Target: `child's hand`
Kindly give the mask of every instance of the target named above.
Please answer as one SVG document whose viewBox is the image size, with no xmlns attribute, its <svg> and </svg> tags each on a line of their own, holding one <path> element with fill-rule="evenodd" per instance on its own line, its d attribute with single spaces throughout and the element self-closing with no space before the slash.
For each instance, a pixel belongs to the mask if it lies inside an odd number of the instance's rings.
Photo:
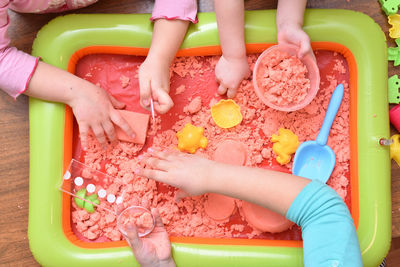
<svg viewBox="0 0 400 267">
<path fill-rule="evenodd" d="M 277 34 L 279 44 L 291 44 L 300 47 L 300 49 L 298 55 L 299 58 L 303 58 L 304 56 L 308 54 L 314 58 L 315 60 L 315 57 L 312 50 L 309 37 L 304 31 L 301 27 L 295 24 L 285 24 L 287 25 L 283 25 L 278 28 L 278 36 Z"/>
<path fill-rule="evenodd" d="M 248 78 L 250 74 L 250 69 L 246 57 L 233 58 L 229 58 L 222 55 L 218 62 L 216 66 L 215 73 L 216 79 L 219 84 L 218 92 L 221 96 L 226 93 L 228 98 L 232 98 L 236 96 L 237 90 L 242 80 Z"/>
<path fill-rule="evenodd" d="M 214 166 L 219 163 L 195 155 L 183 153 L 176 151 L 172 151 L 168 152 L 152 152 L 150 157 L 145 162 L 147 168 L 137 170 L 136 174 L 168 184 L 181 189 L 190 195 L 200 195 L 208 192 L 214 170 Z"/>
<path fill-rule="evenodd" d="M 156 208 L 151 210 L 151 211 L 155 219 L 155 227 L 151 233 L 147 236 L 139 239 L 136 229 L 127 229 L 127 236 L 124 236 L 130 246 L 131 247 L 137 261 L 142 267 L 151 266 L 158 266 L 163 267 L 172 266 L 176 266 L 171 256 L 171 245 L 169 240 L 168 235 L 165 229 L 160 216 Z"/>
<path fill-rule="evenodd" d="M 127 123 L 120 114 L 114 107 L 120 109 L 124 107 L 125 105 L 119 102 L 105 91 L 102 89 L 88 82 L 86 82 L 84 87 L 76 91 L 77 93 L 68 104 L 72 107 L 75 116 L 79 125 L 81 144 L 83 149 L 86 150 L 88 145 L 87 137 L 90 129 L 92 130 L 100 144 L 104 147 L 107 145 L 107 142 L 106 135 L 110 141 L 114 141 L 116 138 L 115 131 L 113 123 L 117 125 L 122 129 L 130 136 L 134 138 L 135 134 Z"/>
<path fill-rule="evenodd" d="M 154 103 L 154 108 L 158 113 L 163 114 L 167 112 L 171 109 L 173 105 L 173 101 L 169 95 L 170 85 L 169 68 L 169 64 L 161 60 L 157 61 L 152 59 L 149 57 L 141 64 L 139 71 L 140 97 L 140 102 L 142 107 L 150 111 L 150 100 L 152 96 Z"/>
</svg>

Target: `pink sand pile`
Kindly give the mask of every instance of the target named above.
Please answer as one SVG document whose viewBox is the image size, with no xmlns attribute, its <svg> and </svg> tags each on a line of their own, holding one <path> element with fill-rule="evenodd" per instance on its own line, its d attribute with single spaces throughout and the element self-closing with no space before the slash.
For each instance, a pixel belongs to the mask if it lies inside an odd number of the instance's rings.
<svg viewBox="0 0 400 267">
<path fill-rule="evenodd" d="M 290 56 L 288 53 L 275 50 L 263 57 L 258 68 L 257 79 L 257 85 L 263 92 L 265 98 L 271 103 L 280 106 L 286 106 L 290 104 L 296 104 L 301 102 L 306 96 L 310 88 L 310 81 L 306 76 L 308 71 L 304 64 L 295 56 Z"/>
<path fill-rule="evenodd" d="M 211 117 L 210 106 L 220 100 L 216 93 L 217 83 L 211 92 L 203 94 L 213 96 L 207 100 L 189 97 L 186 108 L 167 116 L 174 122 L 171 128 L 162 130 L 160 117 L 156 116 L 156 123 L 152 122 L 147 142 L 152 142 L 153 149 L 164 149 L 177 146 L 176 132 L 189 122 L 205 128 L 204 135 L 209 139 L 209 146 L 204 150 L 198 150 L 197 154 L 210 159 L 215 152 L 217 144 L 226 139 L 233 139 L 244 144 L 247 151 L 246 166 L 263 167 L 291 172 L 292 162 L 283 167 L 277 165 L 272 149 L 271 135 L 277 132 L 280 127 L 288 128 L 298 135 L 300 142 L 315 139 L 321 126 L 332 93 L 338 82 L 335 77 L 342 77 L 345 88 L 345 95 L 329 137 L 328 144 L 334 151 L 337 157 L 337 162 L 331 178 L 328 183 L 348 202 L 349 172 L 350 149 L 349 142 L 349 93 L 346 74 L 341 76 L 341 67 L 347 64 L 341 56 L 335 56 L 338 60 L 336 69 L 334 68 L 326 75 L 321 74 L 322 79 L 321 88 L 312 103 L 302 110 L 288 113 L 279 111 L 266 107 L 256 95 L 251 81 L 247 80 L 242 82 L 235 100 L 241 107 L 243 118 L 242 124 L 230 129 L 222 129 L 216 126 Z M 121 209 L 134 205 L 140 205 L 146 207 L 157 207 L 168 232 L 172 236 L 220 237 L 264 238 L 276 239 L 275 235 L 262 233 L 249 226 L 243 218 L 241 201 L 236 202 L 237 210 L 232 217 L 222 221 L 216 221 L 205 214 L 204 205 L 207 196 L 198 196 L 185 198 L 178 203 L 174 199 L 176 188 L 134 175 L 134 170 L 139 166 L 143 166 L 141 146 L 122 142 L 110 145 L 106 151 L 92 138 L 87 152 L 84 157 L 84 163 L 99 170 L 102 170 L 115 177 L 109 190 L 116 194 L 124 194 L 124 201 L 121 205 Z M 72 219 L 78 231 L 87 239 L 94 240 L 101 238 L 121 241 L 122 237 L 116 227 L 116 217 L 98 208 L 93 214 L 89 214 L 84 210 L 77 208 L 73 202 Z M 218 57 L 188 57 L 177 59 L 171 69 L 172 75 L 189 78 L 200 72 L 212 75 Z M 295 235 L 292 230 L 286 231 L 288 234 L 282 239 L 300 239 L 299 229 Z M 248 60 L 253 70 L 256 55 L 249 55 Z M 109 208 L 112 204 L 102 201 L 100 205 Z M 304 69 L 300 67 L 297 71 L 304 73 Z M 269 79 L 275 79 L 272 71 Z M 283 68 L 284 64 L 292 65 L 284 62 L 279 68 Z M 182 92 L 191 88 L 187 86 Z M 175 88 L 181 84 L 174 84 Z"/>
</svg>

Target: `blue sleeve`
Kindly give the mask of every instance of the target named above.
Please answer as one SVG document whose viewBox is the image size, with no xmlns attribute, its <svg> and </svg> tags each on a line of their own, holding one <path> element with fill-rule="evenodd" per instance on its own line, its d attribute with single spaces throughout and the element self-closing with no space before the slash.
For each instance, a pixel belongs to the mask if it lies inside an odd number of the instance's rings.
<svg viewBox="0 0 400 267">
<path fill-rule="evenodd" d="M 302 190 L 293 202 L 286 215 L 288 219 L 298 224 L 302 229 L 304 265 L 308 267 L 313 266 L 335 266 L 339 267 L 346 266 L 356 267 L 362 265 L 361 253 L 353 220 L 345 203 L 335 191 L 327 185 L 317 181 L 312 181 Z"/>
</svg>

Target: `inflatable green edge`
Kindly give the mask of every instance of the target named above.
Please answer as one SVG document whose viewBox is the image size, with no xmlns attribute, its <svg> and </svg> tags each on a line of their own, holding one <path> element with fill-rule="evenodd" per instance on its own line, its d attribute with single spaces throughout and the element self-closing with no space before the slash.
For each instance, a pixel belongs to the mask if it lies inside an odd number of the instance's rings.
<svg viewBox="0 0 400 267">
<path fill-rule="evenodd" d="M 387 97 L 387 62 L 385 37 L 379 26 L 370 18 L 362 13 L 345 10 L 307 10 L 305 16 L 305 30 L 313 41 L 324 41 L 340 43 L 348 48 L 353 54 L 356 60 L 358 75 L 358 117 L 359 207 L 359 224 L 357 230 L 364 266 L 378 266 L 390 249 L 391 229 L 390 161 L 388 148 L 378 145 L 379 138 L 389 138 L 388 102 Z M 61 204 L 62 195 L 58 188 L 63 172 L 64 105 L 30 98 L 29 105 L 30 127 L 30 159 L 29 220 L 28 235 L 31 250 L 36 260 L 43 266 L 138 266 L 129 247 L 99 249 L 87 249 L 75 246 L 63 234 L 61 219 Z M 41 57 L 43 61 L 58 67 L 65 69 L 72 54 L 81 48 L 94 45 L 149 47 L 151 42 L 152 30 L 149 14 L 115 15 L 101 14 L 81 15 L 62 16 L 55 19 L 41 29 L 33 45 L 33 55 Z M 178 266 L 266 266 L 303 266 L 302 248 L 250 246 L 201 245 L 173 243 L 173 256 Z M 246 43 L 276 43 L 275 10 L 246 11 Z M 198 13 L 199 23 L 191 25 L 181 48 L 187 48 L 219 44 L 215 13 Z"/>
</svg>

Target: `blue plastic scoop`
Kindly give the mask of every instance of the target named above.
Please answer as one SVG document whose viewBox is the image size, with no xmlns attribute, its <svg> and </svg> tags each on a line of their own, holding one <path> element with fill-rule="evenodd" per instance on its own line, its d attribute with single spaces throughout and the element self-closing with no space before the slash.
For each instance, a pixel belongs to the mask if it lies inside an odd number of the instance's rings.
<svg viewBox="0 0 400 267">
<path fill-rule="evenodd" d="M 321 129 L 315 141 L 306 141 L 299 146 L 295 154 L 292 171 L 294 175 L 300 176 L 314 180 L 315 179 L 320 181 L 326 183 L 330 176 L 335 165 L 336 159 L 335 155 L 332 149 L 326 144 L 332 124 L 336 116 L 338 110 L 341 104 L 344 92 L 344 88 L 342 84 L 339 84 L 335 89 L 330 100 Z"/>
</svg>

